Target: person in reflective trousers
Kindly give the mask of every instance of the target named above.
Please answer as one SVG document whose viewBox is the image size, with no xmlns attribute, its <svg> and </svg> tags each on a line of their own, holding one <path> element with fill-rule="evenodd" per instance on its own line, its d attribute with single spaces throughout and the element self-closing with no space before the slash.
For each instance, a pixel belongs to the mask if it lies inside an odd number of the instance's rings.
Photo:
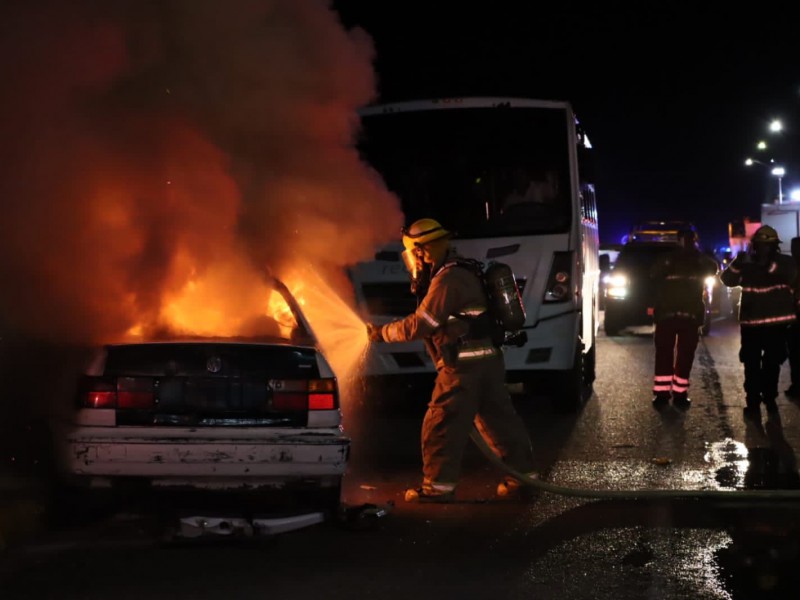
<svg viewBox="0 0 800 600">
<path fill-rule="evenodd" d="M 692 229 L 679 232 L 678 239 L 680 245 L 675 251 L 664 254 L 655 263 L 651 271 L 651 276 L 656 286 L 656 300 L 654 308 L 655 331 L 654 335 L 655 353 L 655 370 L 653 388 L 653 407 L 660 408 L 668 404 L 670 397 L 677 408 L 689 408 L 691 401 L 688 396 L 690 374 L 705 314 L 704 292 L 706 279 L 717 275 L 718 268 L 715 260 L 699 251 L 696 233 Z"/>
<path fill-rule="evenodd" d="M 367 324 L 370 341 L 393 343 L 422 339 L 437 371 L 433 392 L 423 421 L 421 439 L 423 467 L 422 487 L 406 489 L 406 501 L 446 502 L 454 499 L 461 468 L 462 458 L 474 424 L 489 445 L 495 449 L 506 463 L 521 473 L 534 478 L 532 448 L 525 425 L 515 410 L 505 384 L 505 365 L 501 348 L 494 344 L 484 319 L 488 317 L 488 300 L 478 273 L 464 265 L 450 244 L 451 233 L 435 220 L 427 218 L 416 221 L 403 232 L 403 258 L 412 280 L 412 290 L 424 295 L 415 312 L 402 319 L 379 326 Z M 520 493 L 521 481 L 507 476 L 497 487 L 497 494 L 503 496 Z"/>
<path fill-rule="evenodd" d="M 777 414 L 778 385 L 781 366 L 787 357 L 787 327 L 796 322 L 793 290 L 797 269 L 792 258 L 779 252 L 780 239 L 775 229 L 769 226 L 762 226 L 752 235 L 748 250 L 738 254 L 720 276 L 722 283 L 729 287 L 742 286 L 739 313 L 741 340 L 739 357 L 744 366 L 744 389 L 747 403 L 742 413 L 746 419 L 760 420 L 760 404 L 764 404 L 769 413 Z"/>
<path fill-rule="evenodd" d="M 793 237 L 790 242 L 791 255 L 799 271 L 793 287 L 795 303 L 795 310 L 798 320 L 788 326 L 787 338 L 788 360 L 790 369 L 790 386 L 786 389 L 784 393 L 787 397 L 795 400 L 800 399 L 800 237 Z"/>
</svg>

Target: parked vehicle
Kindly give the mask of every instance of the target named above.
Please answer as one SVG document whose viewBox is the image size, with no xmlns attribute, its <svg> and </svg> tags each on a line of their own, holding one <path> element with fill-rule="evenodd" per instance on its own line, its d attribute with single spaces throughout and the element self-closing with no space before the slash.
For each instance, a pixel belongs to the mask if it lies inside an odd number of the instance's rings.
<svg viewBox="0 0 800 600">
<path fill-rule="evenodd" d="M 642 221 L 633 226 L 628 236 L 627 242 L 678 242 L 678 232 L 688 230 L 696 232 L 694 224 L 688 221 L 675 220 L 665 221 Z"/>
<path fill-rule="evenodd" d="M 612 271 L 623 245 L 621 244 L 600 244 L 599 255 L 600 273 L 600 277 L 598 299 L 600 310 L 605 310 L 607 286 Z"/>
<path fill-rule="evenodd" d="M 625 328 L 635 326 L 652 325 L 656 289 L 650 275 L 651 269 L 660 256 L 675 249 L 678 244 L 671 242 L 629 242 L 624 246 L 619 255 L 616 264 L 607 281 L 604 327 L 607 336 L 616 336 Z M 700 334 L 707 335 L 710 331 L 715 306 L 719 307 L 718 294 L 721 286 L 717 277 L 710 277 L 705 283 L 704 300 L 706 305 L 705 318 Z"/>
<path fill-rule="evenodd" d="M 259 493 L 260 509 L 303 510 L 311 508 L 333 510 L 338 506 L 343 475 L 347 464 L 350 440 L 342 431 L 337 381 L 296 301 L 283 284 L 276 280 L 272 284 L 286 304 L 280 324 L 285 325 L 286 314 L 292 321 L 291 330 L 256 339 L 185 339 L 154 342 L 110 344 L 98 349 L 96 359 L 79 381 L 74 406 L 54 419 L 52 428 L 60 483 L 65 490 L 80 498 L 139 490 L 201 491 L 209 494 L 226 491 Z"/>
</svg>

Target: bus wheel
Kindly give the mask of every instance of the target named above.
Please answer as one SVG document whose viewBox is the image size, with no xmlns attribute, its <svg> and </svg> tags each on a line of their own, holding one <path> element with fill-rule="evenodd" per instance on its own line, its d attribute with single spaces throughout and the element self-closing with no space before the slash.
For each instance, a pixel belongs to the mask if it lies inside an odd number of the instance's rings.
<svg viewBox="0 0 800 600">
<path fill-rule="evenodd" d="M 591 386 L 595 380 L 596 376 L 596 352 L 597 342 L 596 338 L 591 349 L 583 356 L 582 363 L 583 384 L 586 386 Z"/>
<path fill-rule="evenodd" d="M 559 380 L 553 396 L 555 411 L 562 413 L 572 413 L 578 411 L 591 394 L 591 385 L 585 384 L 585 375 L 584 362 L 585 358 L 580 347 L 577 347 L 572 368 L 565 372 L 559 375 Z"/>
</svg>

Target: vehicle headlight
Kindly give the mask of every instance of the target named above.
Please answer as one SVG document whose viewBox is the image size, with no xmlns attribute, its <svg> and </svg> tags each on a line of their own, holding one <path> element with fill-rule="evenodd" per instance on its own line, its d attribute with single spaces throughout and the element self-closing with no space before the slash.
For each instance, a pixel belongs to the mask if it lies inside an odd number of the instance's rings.
<svg viewBox="0 0 800 600">
<path fill-rule="evenodd" d="M 716 277 L 714 276 L 709 276 L 705 278 L 704 283 L 706 288 L 710 289 L 714 287 L 716 283 Z"/>
<path fill-rule="evenodd" d="M 608 277 L 607 284 L 607 296 L 614 298 L 624 298 L 628 295 L 629 279 L 623 274 L 613 274 Z"/>
</svg>

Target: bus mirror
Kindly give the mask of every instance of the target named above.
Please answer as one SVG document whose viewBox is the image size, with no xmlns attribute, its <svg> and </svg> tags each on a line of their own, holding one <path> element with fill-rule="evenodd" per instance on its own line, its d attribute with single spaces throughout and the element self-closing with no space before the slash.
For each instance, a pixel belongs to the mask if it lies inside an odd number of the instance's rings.
<svg viewBox="0 0 800 600">
<path fill-rule="evenodd" d="M 611 270 L 610 257 L 608 254 L 601 254 L 599 257 L 600 272 L 608 272 Z"/>
</svg>

